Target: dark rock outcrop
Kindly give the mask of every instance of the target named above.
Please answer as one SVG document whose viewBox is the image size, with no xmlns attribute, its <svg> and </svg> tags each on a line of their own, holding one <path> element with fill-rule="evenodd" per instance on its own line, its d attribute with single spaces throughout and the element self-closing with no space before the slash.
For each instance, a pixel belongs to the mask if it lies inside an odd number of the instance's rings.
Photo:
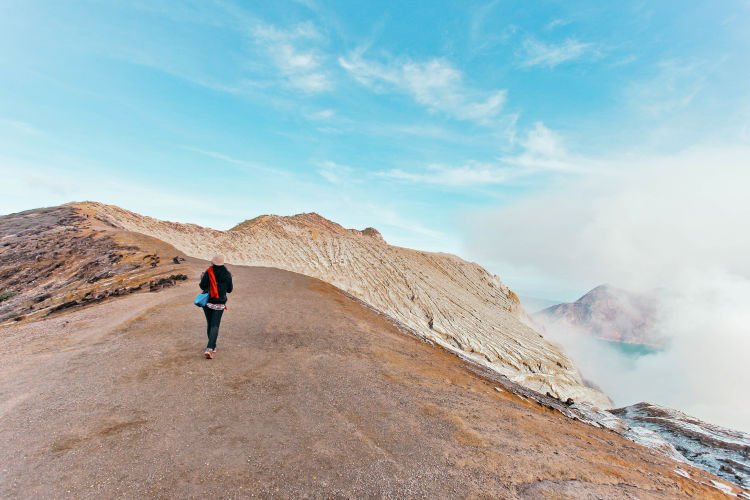
<svg viewBox="0 0 750 500">
<path fill-rule="evenodd" d="M 630 425 L 648 429 L 656 433 L 673 446 L 686 460 L 723 478 L 745 487 L 750 487 L 750 434 L 707 423 L 676 410 L 645 402 L 641 402 L 631 406 L 615 409 L 609 411 Z"/>
<path fill-rule="evenodd" d="M 147 289 L 154 291 L 173 285 L 187 278 L 180 265 L 184 261 L 184 257 L 175 257 L 168 265 L 164 265 L 160 253 L 164 244 L 153 244 L 145 237 L 110 227 L 90 217 L 82 210 L 69 206 L 62 206 L 28 211 L 0 217 L 0 321 L 37 319 L 56 312 Z"/>
</svg>

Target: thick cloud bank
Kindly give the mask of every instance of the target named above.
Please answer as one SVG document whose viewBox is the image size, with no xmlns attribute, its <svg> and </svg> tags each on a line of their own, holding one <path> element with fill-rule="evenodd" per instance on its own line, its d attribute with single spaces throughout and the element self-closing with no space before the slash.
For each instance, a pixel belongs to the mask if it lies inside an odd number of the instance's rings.
<svg viewBox="0 0 750 500">
<path fill-rule="evenodd" d="M 689 150 L 668 158 L 636 159 L 609 166 L 601 171 L 489 213 L 473 215 L 466 241 L 475 258 L 534 268 L 553 279 L 564 279 L 581 286 L 581 294 L 596 284 L 607 283 L 641 291 L 659 290 L 663 299 L 655 333 L 668 339 L 668 346 L 664 351 L 632 360 L 574 331 L 549 331 L 547 335 L 565 347 L 587 377 L 600 385 L 620 406 L 644 400 L 671 406 L 709 421 L 750 432 L 750 401 L 747 397 L 750 380 L 750 170 L 750 148 Z"/>
</svg>

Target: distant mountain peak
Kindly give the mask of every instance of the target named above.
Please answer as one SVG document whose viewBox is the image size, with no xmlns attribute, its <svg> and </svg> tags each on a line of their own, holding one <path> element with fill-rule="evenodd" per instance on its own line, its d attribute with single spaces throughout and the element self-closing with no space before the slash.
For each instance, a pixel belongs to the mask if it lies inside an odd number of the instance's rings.
<svg viewBox="0 0 750 500">
<path fill-rule="evenodd" d="M 592 300 L 592 298 L 615 297 L 621 297 L 625 295 L 631 295 L 631 292 L 622 288 L 611 285 L 611 284 L 606 283 L 597 286 L 592 289 L 577 299 L 576 302 L 584 302 Z"/>
<path fill-rule="evenodd" d="M 658 345 L 662 342 L 655 336 L 654 327 L 656 319 L 658 297 L 651 294 L 633 292 L 608 284 L 603 284 L 594 288 L 572 303 L 562 303 L 547 308 L 537 313 L 536 317 L 549 325 L 561 322 L 574 327 L 594 337 L 605 340 L 628 343 L 651 345 Z"/>
</svg>

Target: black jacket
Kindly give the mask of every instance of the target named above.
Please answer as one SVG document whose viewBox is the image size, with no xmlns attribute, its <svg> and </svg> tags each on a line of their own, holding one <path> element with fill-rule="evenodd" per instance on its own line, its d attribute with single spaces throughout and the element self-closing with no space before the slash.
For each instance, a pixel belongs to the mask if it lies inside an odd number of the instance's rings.
<svg viewBox="0 0 750 500">
<path fill-rule="evenodd" d="M 222 266 L 212 265 L 217 284 L 219 295 L 219 299 L 209 298 L 209 303 L 222 304 L 226 304 L 227 300 L 227 294 L 233 291 L 232 275 L 223 264 Z M 201 277 L 200 288 L 204 293 L 208 293 L 210 286 L 210 280 L 207 272 L 204 272 Z"/>
</svg>

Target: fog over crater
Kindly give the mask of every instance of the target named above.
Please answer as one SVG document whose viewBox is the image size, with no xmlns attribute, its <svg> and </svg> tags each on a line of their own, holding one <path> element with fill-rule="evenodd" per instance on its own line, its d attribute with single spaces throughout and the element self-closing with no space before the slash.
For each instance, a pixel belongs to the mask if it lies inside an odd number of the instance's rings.
<svg viewBox="0 0 750 500">
<path fill-rule="evenodd" d="M 704 419 L 743 430 L 750 430 L 750 405 L 745 397 L 750 371 L 746 358 L 750 343 L 750 234 L 746 229 L 750 216 L 750 201 L 748 197 L 750 149 L 743 147 L 692 148 L 670 157 L 634 158 L 605 163 L 594 173 L 563 182 L 550 189 L 487 213 L 472 213 L 466 234 L 467 254 L 482 262 L 492 261 L 496 270 L 527 268 L 554 281 L 580 287 L 580 295 L 603 282 L 640 292 L 657 291 L 661 299 L 653 334 L 666 340 L 664 349 L 635 359 L 622 355 L 581 333 L 548 329 L 545 336 L 561 344 L 587 377 L 594 381 L 621 406 L 645 400 L 671 406 Z M 506 279 L 512 287 L 522 288 L 522 284 Z"/>
</svg>

